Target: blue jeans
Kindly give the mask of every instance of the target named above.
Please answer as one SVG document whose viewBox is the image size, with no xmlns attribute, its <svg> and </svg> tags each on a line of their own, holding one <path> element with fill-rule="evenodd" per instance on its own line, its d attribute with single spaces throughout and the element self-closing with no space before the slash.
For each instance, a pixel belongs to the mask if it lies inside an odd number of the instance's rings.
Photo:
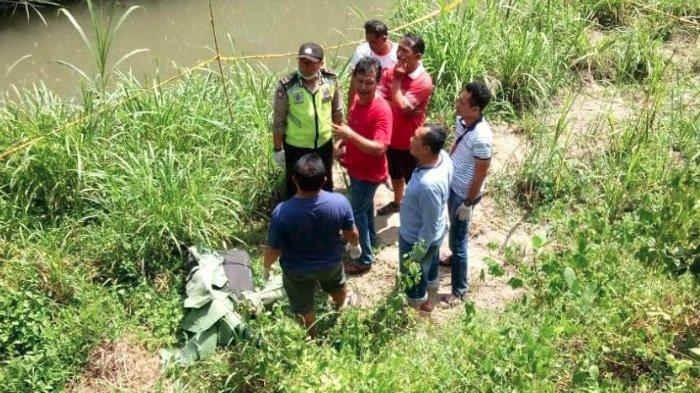
<svg viewBox="0 0 700 393">
<path fill-rule="evenodd" d="M 442 236 L 439 240 L 431 244 L 421 262 L 421 277 L 419 282 L 406 290 L 409 303 L 414 306 L 420 305 L 428 300 L 427 288 L 437 288 L 439 285 L 438 271 L 439 259 L 439 249 L 442 242 Z M 404 262 L 408 254 L 412 251 L 414 244 L 408 242 L 399 235 L 399 254 L 400 268 L 402 275 L 408 272 Z"/>
<path fill-rule="evenodd" d="M 377 241 L 377 237 L 374 222 L 374 196 L 379 184 L 371 183 L 359 180 L 350 176 L 350 203 L 352 208 L 355 221 L 359 234 L 359 241 L 362 251 L 361 255 L 358 262 L 368 265 L 371 265 L 374 259 L 372 247 Z"/>
<path fill-rule="evenodd" d="M 448 213 L 450 222 L 449 235 L 449 246 L 452 252 L 451 267 L 451 279 L 452 295 L 460 297 L 466 295 L 468 291 L 468 253 L 467 255 L 468 245 L 469 221 L 460 221 L 456 215 L 457 208 L 463 203 L 464 199 L 459 196 L 451 190 L 448 200 Z"/>
</svg>

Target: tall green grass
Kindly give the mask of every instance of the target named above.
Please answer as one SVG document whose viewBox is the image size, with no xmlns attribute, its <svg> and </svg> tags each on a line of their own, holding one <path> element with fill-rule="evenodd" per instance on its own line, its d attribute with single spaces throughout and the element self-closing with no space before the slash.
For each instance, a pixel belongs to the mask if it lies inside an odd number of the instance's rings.
<svg viewBox="0 0 700 393">
<path fill-rule="evenodd" d="M 49 226 L 71 225 L 82 235 L 73 240 L 79 244 L 88 243 L 99 263 L 106 262 L 109 271 L 119 265 L 120 275 L 132 276 L 165 268 L 173 261 L 169 256 L 186 245 L 196 243 L 217 247 L 233 243 L 246 232 L 245 223 L 264 211 L 273 199 L 278 185 L 280 172 L 269 159 L 268 93 L 273 87 L 274 77 L 252 74 L 245 65 L 237 65 L 230 75 L 234 89 L 235 124 L 230 123 L 221 99 L 221 84 L 209 74 L 193 76 L 175 88 L 138 95 L 140 87 L 134 80 L 123 80 L 122 95 L 131 97 L 126 105 L 100 115 L 88 116 L 88 120 L 41 141 L 7 160 L 1 174 L 3 189 L 16 207 Z M 6 102 L 0 121 L 11 131 L 2 136 L 3 146 L 9 146 L 16 141 L 46 134 L 63 121 L 86 114 L 81 109 L 60 103 L 53 97 L 30 96 L 19 102 Z"/>
<path fill-rule="evenodd" d="M 59 13 L 63 14 L 78 33 L 94 63 L 97 73 L 94 77 L 88 76 L 89 71 L 83 70 L 66 60 L 58 60 L 60 64 L 67 66 L 79 74 L 87 82 L 90 89 L 99 93 L 104 96 L 111 76 L 122 62 L 139 53 L 149 51 L 145 48 L 135 49 L 123 55 L 110 65 L 110 57 L 112 45 L 122 25 L 133 12 L 142 7 L 132 5 L 117 18 L 116 13 L 117 1 L 108 1 L 95 6 L 91 0 L 86 0 L 90 22 L 90 30 L 86 31 L 84 27 L 80 25 L 72 14 L 65 8 L 59 9 Z"/>
<path fill-rule="evenodd" d="M 493 183 L 526 203 L 532 218 L 549 222 L 551 247 L 534 240 L 535 256 L 526 260 L 515 248 L 505 253 L 528 294 L 499 316 L 466 306 L 462 317 L 445 327 L 430 327 L 406 314 L 395 296 L 367 310 L 334 311 L 320 303 L 319 345 L 309 344 L 282 304 L 252 321 L 258 336 L 191 368 L 167 371 L 167 381 L 188 391 L 311 391 L 429 391 L 690 390 L 697 386 L 699 367 L 688 351 L 698 346 L 697 289 L 694 273 L 698 247 L 698 123 L 696 75 L 682 76 L 659 55 L 663 42 L 686 25 L 628 1 L 585 2 L 524 1 L 520 2 L 468 1 L 456 10 L 414 27 L 429 45 L 424 60 L 436 83 L 429 116 L 452 123 L 454 98 L 464 82 L 480 77 L 493 86 L 497 96 L 488 116 L 524 124 L 532 145 L 522 167 Z M 150 84 L 122 75 L 112 90 L 85 86 L 81 104 L 65 103 L 39 86 L 0 103 L 0 150 L 48 133 L 76 118 L 85 119 L 5 159 L 0 165 L 0 345 L 0 391 L 57 391 L 79 372 L 91 347 L 102 340 L 115 338 L 125 329 L 141 331 L 153 349 L 178 344 L 183 271 L 183 245 L 200 244 L 215 248 L 243 246 L 258 260 L 257 241 L 281 184 L 281 172 L 270 159 L 270 100 L 276 77 L 272 73 L 235 62 L 227 70 L 235 120 L 230 122 L 219 77 L 210 71 L 197 72 L 171 85 L 144 92 Z M 643 99 L 633 117 L 616 123 L 596 123 L 594 131 L 607 147 L 587 155 L 587 162 L 572 161 L 562 140 L 572 137 L 566 119 L 567 105 L 555 127 L 536 120 L 553 96 L 576 86 L 587 69 L 599 81 L 640 91 Z M 407 22 L 433 9 L 432 1 L 399 1 L 393 24 Z M 683 18 L 694 15 L 696 5 L 670 1 L 644 4 Z M 588 41 L 593 32 L 604 34 L 601 41 Z M 614 15 L 611 23 L 601 22 L 606 13 Z"/>
<path fill-rule="evenodd" d="M 573 59 L 581 55 L 584 47 L 580 45 L 589 22 L 579 18 L 577 8 L 555 2 L 515 2 L 507 7 L 497 1 L 467 1 L 465 5 L 452 12 L 444 12 L 434 20 L 415 28 L 416 32 L 425 39 L 427 46 L 424 63 L 431 72 L 437 88 L 430 107 L 441 116 L 447 116 L 450 112 L 454 98 L 465 82 L 475 79 L 482 79 L 489 83 L 496 93 L 497 101 L 491 110 L 511 115 L 523 110 L 546 106 L 549 98 L 571 79 L 570 69 Z M 401 2 L 398 18 L 413 19 L 425 13 L 425 3 Z"/>
</svg>

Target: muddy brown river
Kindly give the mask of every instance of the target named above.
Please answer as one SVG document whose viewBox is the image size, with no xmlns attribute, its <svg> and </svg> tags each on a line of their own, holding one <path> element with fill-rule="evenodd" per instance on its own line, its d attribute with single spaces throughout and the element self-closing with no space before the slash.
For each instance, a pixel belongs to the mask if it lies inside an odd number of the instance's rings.
<svg viewBox="0 0 700 393">
<path fill-rule="evenodd" d="M 390 10 L 390 0 L 212 0 L 220 51 L 225 55 L 244 55 L 295 51 L 301 42 L 313 40 L 326 45 L 339 44 L 363 38 L 362 23 L 370 17 L 383 18 Z M 208 0 L 133 0 L 122 2 L 115 15 L 120 16 L 129 6 L 136 5 L 143 7 L 131 14 L 117 35 L 110 52 L 110 64 L 132 50 L 146 47 L 149 52 L 139 53 L 119 66 L 119 71 L 132 73 L 141 79 L 151 78 L 157 74 L 168 76 L 176 72 L 175 66 L 189 66 L 213 55 L 214 44 L 209 16 Z M 29 21 L 23 12 L 10 17 L 0 17 L 0 95 L 13 94 L 13 86 L 22 89 L 43 83 L 63 98 L 75 97 L 82 79 L 77 72 L 57 62 L 68 61 L 92 77 L 98 72 L 91 54 L 66 16 L 54 10 L 42 10 L 46 25 L 35 13 L 30 12 Z M 68 8 L 90 37 L 89 18 L 86 5 L 82 2 Z M 295 66 L 289 64 L 289 59 L 276 59 L 264 64 L 276 70 Z M 352 47 L 336 51 L 339 56 L 350 56 Z"/>
</svg>

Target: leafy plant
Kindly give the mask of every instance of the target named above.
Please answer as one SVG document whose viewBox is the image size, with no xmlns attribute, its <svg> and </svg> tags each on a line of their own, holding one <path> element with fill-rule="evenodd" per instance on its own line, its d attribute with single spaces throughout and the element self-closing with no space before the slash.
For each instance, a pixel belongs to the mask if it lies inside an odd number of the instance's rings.
<svg viewBox="0 0 700 393">
<path fill-rule="evenodd" d="M 98 73 L 93 77 L 89 77 L 87 72 L 65 60 L 59 60 L 58 63 L 69 67 L 79 74 L 90 86 L 94 88 L 104 97 L 108 82 L 111 76 L 120 64 L 136 54 L 148 51 L 144 48 L 135 49 L 123 55 L 111 65 L 109 61 L 109 57 L 112 45 L 121 27 L 130 14 L 143 7 L 137 6 L 130 6 L 114 23 L 117 2 L 111 0 L 107 2 L 109 7 L 106 13 L 102 5 L 96 7 L 91 0 L 86 0 L 90 18 L 91 38 L 68 10 L 62 7 L 59 11 L 67 18 L 81 38 L 92 57 Z"/>
</svg>

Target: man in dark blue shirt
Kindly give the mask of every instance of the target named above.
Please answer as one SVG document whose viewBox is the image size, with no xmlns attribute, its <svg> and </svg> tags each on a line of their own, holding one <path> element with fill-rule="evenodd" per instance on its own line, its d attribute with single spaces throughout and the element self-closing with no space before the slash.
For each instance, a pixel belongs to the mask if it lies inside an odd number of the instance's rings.
<svg viewBox="0 0 700 393">
<path fill-rule="evenodd" d="M 314 302 L 316 287 L 320 286 L 324 291 L 330 294 L 336 307 L 342 306 L 346 297 L 345 275 L 342 264 L 343 242 L 340 235 L 341 231 L 348 242 L 346 249 L 357 257 L 361 252 L 358 233 L 355 225 L 351 206 L 343 195 L 325 191 L 321 189 L 326 180 L 326 169 L 320 157 L 314 152 L 303 156 L 295 163 L 292 179 L 298 191 L 293 197 L 277 206 L 272 214 L 264 258 L 263 278 L 268 279 L 271 265 L 279 258 L 283 273 L 283 284 L 290 302 L 290 311 L 300 317 L 300 321 L 309 331 L 310 336 L 314 335 L 312 327 L 315 321 Z"/>
</svg>

